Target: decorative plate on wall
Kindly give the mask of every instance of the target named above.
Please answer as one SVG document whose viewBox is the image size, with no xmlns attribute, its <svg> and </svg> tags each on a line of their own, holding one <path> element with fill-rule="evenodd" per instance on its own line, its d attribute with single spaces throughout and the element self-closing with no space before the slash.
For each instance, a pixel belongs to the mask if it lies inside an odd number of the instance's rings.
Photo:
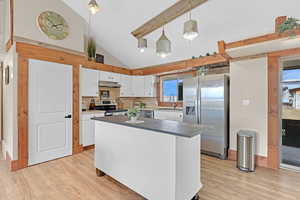
<svg viewBox="0 0 300 200">
<path fill-rule="evenodd" d="M 56 40 L 62 40 L 66 38 L 69 34 L 69 26 L 65 19 L 60 15 L 59 14 L 52 11 L 46 11 L 42 13 L 41 13 L 38 18 L 37 21 L 38 21 L 38 25 L 41 31 L 46 34 L 49 38 Z"/>
</svg>

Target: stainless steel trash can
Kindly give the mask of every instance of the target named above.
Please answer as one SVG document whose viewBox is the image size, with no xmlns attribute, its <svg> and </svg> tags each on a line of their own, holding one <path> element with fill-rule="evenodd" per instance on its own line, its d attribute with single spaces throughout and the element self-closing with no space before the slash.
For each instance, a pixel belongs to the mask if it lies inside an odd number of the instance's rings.
<svg viewBox="0 0 300 200">
<path fill-rule="evenodd" d="M 237 168 L 238 168 L 243 171 L 250 172 L 254 172 L 255 170 L 255 164 L 256 144 L 256 132 L 252 131 L 244 130 L 240 130 L 237 135 Z"/>
</svg>

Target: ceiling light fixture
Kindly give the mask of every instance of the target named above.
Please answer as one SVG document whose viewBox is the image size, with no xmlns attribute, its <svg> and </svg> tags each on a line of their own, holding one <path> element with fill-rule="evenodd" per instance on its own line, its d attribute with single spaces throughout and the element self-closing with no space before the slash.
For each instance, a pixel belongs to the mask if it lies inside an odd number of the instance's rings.
<svg viewBox="0 0 300 200">
<path fill-rule="evenodd" d="M 89 7 L 89 9 L 92 14 L 96 14 L 100 9 L 100 8 L 96 0 L 91 0 L 88 5 Z"/>
<path fill-rule="evenodd" d="M 157 55 L 163 58 L 167 57 L 171 52 L 171 41 L 166 37 L 165 32 L 163 27 L 163 29 L 162 34 L 158 41 L 156 43 L 156 51 Z"/>
<path fill-rule="evenodd" d="M 138 41 L 138 47 L 141 53 L 142 53 L 146 50 L 147 46 L 147 39 L 143 38 L 139 38 Z"/>
<path fill-rule="evenodd" d="M 192 40 L 196 38 L 199 35 L 198 30 L 198 25 L 196 20 L 192 20 L 191 17 L 191 13 L 192 7 L 191 2 L 190 0 L 190 5 L 191 9 L 189 13 L 189 20 L 184 23 L 184 30 L 183 37 L 188 40 Z"/>
</svg>

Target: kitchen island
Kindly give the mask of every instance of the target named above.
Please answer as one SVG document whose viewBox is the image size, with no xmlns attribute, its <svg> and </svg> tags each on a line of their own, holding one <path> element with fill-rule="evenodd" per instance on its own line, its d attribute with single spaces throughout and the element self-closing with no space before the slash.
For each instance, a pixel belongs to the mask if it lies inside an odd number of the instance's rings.
<svg viewBox="0 0 300 200">
<path fill-rule="evenodd" d="M 118 181 L 149 200 L 190 200 L 196 196 L 202 186 L 200 179 L 200 135 L 202 130 L 201 126 L 166 120 L 142 119 L 143 123 L 128 123 L 128 118 L 124 116 L 113 116 L 109 117 L 92 118 L 95 120 L 95 164 L 97 175 L 101 176 L 106 174 Z"/>
</svg>

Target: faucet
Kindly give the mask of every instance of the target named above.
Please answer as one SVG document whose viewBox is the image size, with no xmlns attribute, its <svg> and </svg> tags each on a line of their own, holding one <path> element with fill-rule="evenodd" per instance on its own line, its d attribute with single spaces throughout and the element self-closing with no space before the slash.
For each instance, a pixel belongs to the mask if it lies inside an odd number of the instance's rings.
<svg viewBox="0 0 300 200">
<path fill-rule="evenodd" d="M 175 101 L 173 104 L 173 108 L 175 111 L 177 107 L 177 103 Z"/>
</svg>

